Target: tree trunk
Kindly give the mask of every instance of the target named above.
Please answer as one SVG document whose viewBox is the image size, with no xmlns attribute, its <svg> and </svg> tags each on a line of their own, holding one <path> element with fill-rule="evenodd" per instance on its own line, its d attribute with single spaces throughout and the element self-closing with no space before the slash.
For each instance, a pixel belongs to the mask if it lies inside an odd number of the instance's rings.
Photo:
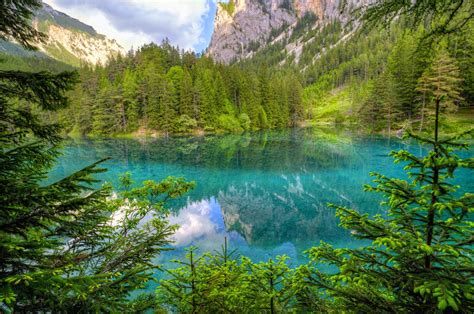
<svg viewBox="0 0 474 314">
<path fill-rule="evenodd" d="M 423 91 L 423 101 L 422 106 L 420 123 L 419 132 L 421 132 L 423 128 L 424 120 L 424 116 L 426 101 L 426 91 Z"/>
<path fill-rule="evenodd" d="M 432 184 L 431 203 L 430 208 L 428 214 L 428 220 L 426 230 L 427 237 L 426 240 L 426 244 L 431 247 L 433 237 L 434 229 L 435 205 L 438 201 L 437 191 L 439 190 L 439 169 L 435 164 L 433 167 L 433 179 Z M 434 135 L 435 137 L 434 145 L 433 143 L 435 153 L 433 158 L 435 162 L 439 157 L 438 142 L 439 124 L 440 102 L 439 96 L 436 100 L 435 125 Z M 425 268 L 431 268 L 431 258 L 428 254 L 425 257 Z"/>
</svg>

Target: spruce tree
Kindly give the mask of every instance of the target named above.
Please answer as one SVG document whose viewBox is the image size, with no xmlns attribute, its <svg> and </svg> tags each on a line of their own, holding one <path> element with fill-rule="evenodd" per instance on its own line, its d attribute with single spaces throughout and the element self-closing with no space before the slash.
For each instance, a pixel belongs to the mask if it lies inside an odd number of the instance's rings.
<svg viewBox="0 0 474 314">
<path fill-rule="evenodd" d="M 180 101 L 178 109 L 178 113 L 181 115 L 186 115 L 195 119 L 197 119 L 198 115 L 195 106 L 195 93 L 192 78 L 189 71 L 185 70 L 183 76 L 180 87 Z"/>
<path fill-rule="evenodd" d="M 122 87 L 123 94 L 123 98 L 125 103 L 125 107 L 127 123 L 127 131 L 134 131 L 139 128 L 140 108 L 138 101 L 138 89 L 139 87 L 137 77 L 132 69 L 129 68 L 125 70 L 124 75 Z"/>
<path fill-rule="evenodd" d="M 394 109 L 398 111 L 410 120 L 414 114 L 416 109 L 416 90 L 417 78 L 415 53 L 416 49 L 415 40 L 413 36 L 406 34 L 399 40 L 398 40 L 389 57 L 388 64 L 388 75 L 392 77 L 393 95 L 392 100 L 396 101 Z"/>
<path fill-rule="evenodd" d="M 302 95 L 303 89 L 300 83 L 296 77 L 291 77 L 289 83 L 288 104 L 289 108 L 290 122 L 291 126 L 296 126 L 298 121 L 304 120 L 304 106 L 302 100 Z"/>
</svg>

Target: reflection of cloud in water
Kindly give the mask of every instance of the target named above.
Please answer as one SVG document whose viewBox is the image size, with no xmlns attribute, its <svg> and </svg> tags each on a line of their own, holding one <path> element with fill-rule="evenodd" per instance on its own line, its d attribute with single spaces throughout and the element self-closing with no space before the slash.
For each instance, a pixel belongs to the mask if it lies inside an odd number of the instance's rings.
<svg viewBox="0 0 474 314">
<path fill-rule="evenodd" d="M 190 203 L 176 214 L 168 218 L 170 223 L 179 225 L 180 227 L 173 237 L 175 250 L 167 254 L 170 255 L 175 255 L 176 258 L 182 258 L 184 248 L 194 245 L 199 247 L 199 252 L 201 253 L 210 251 L 219 250 L 224 241 L 224 237 L 229 238 L 229 244 L 231 249 L 237 249 L 237 255 L 242 254 L 256 260 L 254 261 L 266 260 L 271 257 L 286 254 L 297 260 L 297 250 L 291 242 L 286 242 L 272 248 L 266 248 L 253 246 L 249 246 L 245 238 L 236 231 L 227 231 L 224 223 L 224 219 L 220 204 L 213 196 L 212 198 Z"/>
<path fill-rule="evenodd" d="M 216 243 L 222 243 L 225 236 L 237 240 L 242 237 L 235 232 L 227 233 L 225 229 L 224 222 L 220 206 L 214 197 L 209 200 L 205 199 L 197 202 L 192 202 L 182 209 L 175 215 L 169 217 L 170 223 L 179 225 L 179 228 L 173 237 L 174 242 L 174 246 L 181 247 L 192 245 L 197 245 L 203 249 L 209 248 L 216 249 Z"/>
</svg>

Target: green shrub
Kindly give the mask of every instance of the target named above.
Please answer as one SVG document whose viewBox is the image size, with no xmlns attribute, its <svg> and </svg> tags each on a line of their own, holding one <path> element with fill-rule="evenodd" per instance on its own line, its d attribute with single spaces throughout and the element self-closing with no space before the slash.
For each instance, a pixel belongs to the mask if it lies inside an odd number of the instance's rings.
<svg viewBox="0 0 474 314">
<path fill-rule="evenodd" d="M 221 130 L 233 132 L 242 132 L 243 130 L 238 119 L 234 116 L 233 115 L 223 114 L 218 117 L 218 128 Z"/>
<path fill-rule="evenodd" d="M 243 113 L 239 115 L 239 119 L 238 117 L 241 127 L 245 130 L 249 130 L 251 127 L 251 121 L 249 117 L 246 113 Z"/>
<path fill-rule="evenodd" d="M 196 129 L 197 125 L 197 121 L 187 115 L 181 115 L 175 120 L 174 127 L 174 131 L 177 133 L 188 133 Z"/>
</svg>

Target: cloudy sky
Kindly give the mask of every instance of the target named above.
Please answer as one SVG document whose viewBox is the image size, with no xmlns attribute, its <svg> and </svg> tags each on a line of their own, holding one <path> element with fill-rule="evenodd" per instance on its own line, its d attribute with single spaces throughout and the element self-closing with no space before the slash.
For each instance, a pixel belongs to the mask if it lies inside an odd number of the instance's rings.
<svg viewBox="0 0 474 314">
<path fill-rule="evenodd" d="M 173 44 L 185 49 L 192 49 L 199 53 L 206 48 L 212 35 L 213 23 L 217 0 L 43 0 L 54 8 L 80 20 L 85 23 L 92 26 L 99 32 L 117 40 L 125 49 L 135 48 L 152 41 L 160 43 L 163 38 L 169 38 Z"/>
</svg>

